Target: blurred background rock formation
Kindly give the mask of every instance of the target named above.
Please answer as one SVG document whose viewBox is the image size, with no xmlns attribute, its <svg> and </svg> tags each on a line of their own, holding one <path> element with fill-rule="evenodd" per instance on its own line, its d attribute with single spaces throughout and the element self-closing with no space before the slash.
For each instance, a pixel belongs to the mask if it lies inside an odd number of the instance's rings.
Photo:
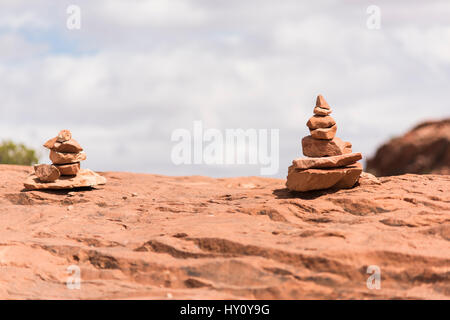
<svg viewBox="0 0 450 320">
<path fill-rule="evenodd" d="M 382 176 L 397 175 L 409 173 L 424 174 L 450 174 L 450 118 L 438 121 L 428 121 L 421 123 L 402 136 L 394 138 L 379 147 L 374 156 L 367 160 L 367 171 L 378 176 Z"/>
</svg>

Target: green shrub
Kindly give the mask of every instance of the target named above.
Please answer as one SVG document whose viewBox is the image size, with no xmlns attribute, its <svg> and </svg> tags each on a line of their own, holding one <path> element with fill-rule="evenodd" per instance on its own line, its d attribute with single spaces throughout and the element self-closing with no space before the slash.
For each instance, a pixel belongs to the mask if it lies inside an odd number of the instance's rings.
<svg viewBox="0 0 450 320">
<path fill-rule="evenodd" d="M 39 159 L 38 158 L 36 151 L 27 147 L 23 144 L 17 144 L 10 140 L 5 140 L 0 145 L 0 164 L 5 164 L 28 165 L 32 165 L 37 163 Z"/>
</svg>

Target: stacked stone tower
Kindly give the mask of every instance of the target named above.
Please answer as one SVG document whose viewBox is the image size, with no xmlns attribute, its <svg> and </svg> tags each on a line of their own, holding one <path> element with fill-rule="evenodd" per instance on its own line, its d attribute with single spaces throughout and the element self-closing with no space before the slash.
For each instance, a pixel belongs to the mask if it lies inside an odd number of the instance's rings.
<svg viewBox="0 0 450 320">
<path fill-rule="evenodd" d="M 287 188 L 293 191 L 306 191 L 333 188 L 350 188 L 354 186 L 360 177 L 362 170 L 362 165 L 356 161 L 362 159 L 361 153 L 352 153 L 352 143 L 344 141 L 336 137 L 337 125 L 334 119 L 330 116 L 332 110 L 321 94 L 317 98 L 313 116 L 308 120 L 307 125 L 310 131 L 310 135 L 303 138 L 302 141 L 303 154 L 307 157 L 294 160 L 292 165 L 288 168 Z"/>
<path fill-rule="evenodd" d="M 34 173 L 31 174 L 24 183 L 25 188 L 29 190 L 48 189 L 70 189 L 84 187 L 94 187 L 98 185 L 102 185 L 106 183 L 106 179 L 98 174 L 88 169 L 81 169 L 80 162 L 86 160 L 86 155 L 78 142 L 72 138 L 72 133 L 68 130 L 61 130 L 57 136 L 47 141 L 43 146 L 50 150 L 50 159 L 53 164 L 39 164 L 34 167 Z"/>
</svg>

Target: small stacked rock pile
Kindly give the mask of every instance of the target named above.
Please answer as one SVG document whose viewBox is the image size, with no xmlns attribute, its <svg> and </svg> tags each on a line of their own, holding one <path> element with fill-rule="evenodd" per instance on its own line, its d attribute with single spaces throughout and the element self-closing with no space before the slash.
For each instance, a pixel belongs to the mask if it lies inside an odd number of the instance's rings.
<svg viewBox="0 0 450 320">
<path fill-rule="evenodd" d="M 80 170 L 80 162 L 86 159 L 86 155 L 83 151 L 83 149 L 76 140 L 72 139 L 71 131 L 67 130 L 61 130 L 58 136 L 47 141 L 43 146 L 50 150 L 50 159 L 54 165 L 40 165 L 43 166 L 48 166 L 53 169 L 47 170 L 54 172 L 53 166 L 57 169 L 61 176 L 76 176 Z M 36 172 L 37 177 L 42 181 L 50 182 L 51 180 L 47 180 L 48 177 L 40 175 Z M 59 176 L 53 180 L 54 182 Z"/>
<path fill-rule="evenodd" d="M 79 187 L 91 187 L 100 184 L 105 184 L 107 180 L 89 169 L 81 169 L 80 162 L 86 160 L 86 155 L 78 142 L 72 138 L 72 133 L 68 130 L 61 130 L 57 136 L 47 141 L 44 145 L 50 152 L 50 159 L 53 164 L 41 164 L 34 166 L 34 173 L 29 177 L 25 183 L 25 188 L 30 190 L 35 189 L 69 189 Z"/>
<path fill-rule="evenodd" d="M 337 189 L 354 187 L 362 172 L 362 165 L 356 161 L 363 159 L 361 153 L 352 153 L 352 143 L 346 142 L 335 136 L 337 131 L 337 125 L 334 119 L 330 115 L 332 111 L 330 107 L 321 94 L 316 99 L 316 105 L 314 109 L 314 116 L 310 118 L 307 124 L 310 131 L 310 135 L 303 138 L 302 141 L 303 154 L 307 157 L 294 160 L 292 165 L 289 167 L 286 186 L 289 190 L 302 192 L 306 191 L 333 188 Z"/>
</svg>

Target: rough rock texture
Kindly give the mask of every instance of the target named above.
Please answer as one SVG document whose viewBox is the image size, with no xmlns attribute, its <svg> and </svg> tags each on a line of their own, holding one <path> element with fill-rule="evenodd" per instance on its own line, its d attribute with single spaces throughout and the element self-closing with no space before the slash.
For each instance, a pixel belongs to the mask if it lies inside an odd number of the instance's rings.
<svg viewBox="0 0 450 320">
<path fill-rule="evenodd" d="M 302 192 L 306 191 L 333 188 L 350 188 L 354 186 L 358 180 L 359 177 L 362 172 L 362 166 L 359 162 L 342 168 L 332 168 L 310 169 L 303 170 L 296 168 L 293 165 L 289 167 L 286 185 L 289 190 Z"/>
<path fill-rule="evenodd" d="M 77 176 L 62 176 L 57 180 L 53 182 L 48 182 L 44 183 L 34 174 L 28 176 L 25 181 L 24 184 L 25 189 L 30 190 L 35 190 L 39 189 L 46 190 L 54 190 L 69 189 L 85 187 L 93 187 L 98 185 L 102 185 L 106 183 L 106 179 L 94 172 L 88 169 L 80 169 L 80 170 Z M 58 169 L 56 169 L 58 172 L 59 173 Z"/>
<path fill-rule="evenodd" d="M 337 130 L 337 126 L 336 124 L 329 128 L 319 128 L 314 130 L 310 130 L 311 136 L 316 139 L 330 140 L 334 138 L 336 134 Z"/>
<path fill-rule="evenodd" d="M 50 149 L 54 148 L 54 147 L 57 142 L 58 137 L 53 137 L 55 138 L 52 138 L 45 142 L 43 146 L 48 149 Z"/>
<path fill-rule="evenodd" d="M 359 185 L 370 185 L 375 184 L 380 185 L 381 183 L 381 182 L 378 178 L 371 174 L 366 172 L 362 172 L 358 181 Z"/>
<path fill-rule="evenodd" d="M 450 193 L 450 177 L 439 175 L 408 175 L 380 178 L 381 184 L 365 185 L 349 190 L 312 192 L 301 194 L 288 192 L 284 187 L 285 180 L 252 177 L 220 179 L 204 177 L 175 177 L 111 172 L 102 174 L 109 182 L 101 189 L 66 192 L 21 191 L 22 183 L 33 168 L 16 166 L 0 166 L 0 266 L 0 298 L 18 299 L 31 298 L 75 299 L 80 298 L 123 299 L 154 298 L 194 299 L 209 298 L 236 299 L 296 299 L 307 298 L 330 299 L 343 298 L 382 299 L 399 298 L 450 299 Z M 371 264 L 381 267 L 381 290 L 367 289 L 367 269 Z M 78 265 L 81 269 L 81 290 L 71 290 L 66 287 L 69 265 Z"/>
<path fill-rule="evenodd" d="M 326 116 L 330 114 L 331 114 L 332 110 L 330 109 L 326 109 L 319 107 L 315 107 L 313 111 L 313 113 L 317 115 Z"/>
<path fill-rule="evenodd" d="M 362 153 L 350 153 L 347 154 L 329 157 L 313 158 L 301 158 L 293 160 L 292 164 L 294 168 L 302 169 L 319 168 L 325 168 L 340 167 L 352 164 L 362 159 Z"/>
<path fill-rule="evenodd" d="M 329 128 L 336 124 L 335 120 L 330 116 L 322 116 L 314 115 L 309 119 L 307 123 L 307 127 L 310 129 Z"/>
<path fill-rule="evenodd" d="M 61 130 L 57 136 L 48 140 L 43 146 L 54 151 L 64 153 L 78 153 L 84 150 L 76 140 L 72 139 L 72 133 L 68 130 Z"/>
<path fill-rule="evenodd" d="M 353 152 L 351 150 L 352 145 L 350 142 L 346 142 L 341 139 L 336 137 L 331 140 L 320 140 L 312 138 L 312 136 L 307 136 L 302 139 L 302 144 L 303 154 L 308 157 L 315 157 L 334 156 Z"/>
<path fill-rule="evenodd" d="M 34 173 L 37 178 L 40 182 L 52 182 L 56 180 L 60 177 L 60 172 L 55 166 L 46 164 L 42 164 L 38 165 L 34 165 Z"/>
<path fill-rule="evenodd" d="M 367 161 L 367 170 L 379 176 L 397 175 L 407 173 L 417 173 L 422 174 L 426 173 L 441 174 L 450 174 L 450 119 L 438 121 L 433 121 L 425 122 L 417 126 L 403 136 L 395 138 L 385 144 L 378 149 L 375 156 Z"/>
<path fill-rule="evenodd" d="M 68 141 L 72 139 L 72 135 L 70 131 L 68 130 L 61 130 L 58 134 L 57 138 L 57 142 L 64 142 Z"/>
<path fill-rule="evenodd" d="M 86 160 L 86 155 L 84 152 L 76 153 L 62 153 L 51 150 L 50 153 L 49 157 L 53 164 L 66 164 L 75 163 Z"/>
<path fill-rule="evenodd" d="M 59 171 L 61 175 L 66 176 L 71 176 L 76 175 L 79 173 L 80 169 L 80 164 L 79 162 L 77 163 L 61 165 L 55 165 Z"/>
<path fill-rule="evenodd" d="M 73 139 L 63 142 L 55 142 L 53 146 L 53 150 L 58 152 L 67 153 L 77 153 L 83 151 L 83 149 L 77 141 Z"/>
</svg>

